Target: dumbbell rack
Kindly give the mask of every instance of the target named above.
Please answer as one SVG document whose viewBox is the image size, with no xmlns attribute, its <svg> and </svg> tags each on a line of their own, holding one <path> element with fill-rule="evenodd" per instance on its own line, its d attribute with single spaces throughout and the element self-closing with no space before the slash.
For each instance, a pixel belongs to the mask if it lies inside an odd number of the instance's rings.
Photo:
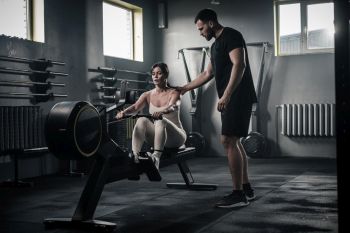
<svg viewBox="0 0 350 233">
<path fill-rule="evenodd" d="M 64 77 L 69 75 L 61 72 L 54 72 L 46 69 L 55 65 L 64 66 L 65 63 L 57 61 L 53 61 L 45 59 L 32 59 L 16 57 L 4 56 L 0 56 L 0 61 L 16 63 L 28 64 L 30 69 L 21 69 L 4 67 L 0 67 L 0 73 L 14 75 L 20 75 L 29 76 L 30 82 L 26 81 L 0 81 L 0 86 L 11 86 L 13 87 L 18 86 L 25 87 L 29 87 L 29 92 L 0 92 L 0 98 L 29 98 L 33 104 L 41 102 L 45 102 L 53 99 L 59 97 L 67 97 L 67 94 L 59 93 L 59 94 L 51 92 L 50 94 L 46 92 L 54 87 L 63 87 L 66 85 L 63 83 L 54 83 L 46 80 L 52 79 L 58 76 Z"/>
<path fill-rule="evenodd" d="M 112 86 L 117 82 L 116 73 L 117 75 L 117 70 L 113 68 L 103 67 L 97 67 L 96 69 L 94 68 L 89 68 L 88 71 L 102 74 L 102 76 L 97 79 L 98 82 L 102 82 L 103 85 L 96 89 L 98 90 L 96 91 L 103 92 L 103 94 L 101 97 L 102 101 L 106 104 L 118 104 L 120 100 L 121 102 L 125 101 L 126 88 L 127 82 L 123 81 L 121 82 L 121 86 L 119 92 L 117 88 L 118 87 Z"/>
<path fill-rule="evenodd" d="M 24 154 L 29 157 L 29 154 L 45 154 L 48 150 L 45 144 L 41 130 L 43 128 L 42 115 L 42 111 L 39 106 L 14 106 L 7 104 L 7 106 L 0 106 L 0 156 L 4 155 L 13 156 L 14 174 L 14 179 L 10 181 L 6 181 L 0 184 L 3 187 L 23 187 L 32 186 L 32 183 L 23 182 L 19 180 L 19 170 L 18 161 Z M 64 66 L 64 62 L 55 61 L 44 59 L 32 59 L 0 55 L 0 61 L 16 66 L 16 68 L 12 67 L 5 67 L 1 64 L 0 69 L 0 73 L 6 75 L 28 76 L 30 80 L 4 80 L 2 75 L 0 82 L 0 99 L 29 99 L 32 104 L 49 101 L 57 97 L 67 97 L 67 94 L 47 93 L 48 90 L 57 87 L 65 87 L 65 83 L 55 83 L 46 80 L 55 78 L 57 76 L 67 77 L 68 74 L 60 72 L 54 72 L 46 69 L 55 65 Z M 21 87 L 29 89 L 24 92 L 18 92 L 12 90 L 8 91 L 8 87 L 13 88 Z M 21 64 L 28 65 L 29 69 L 27 67 L 20 69 L 17 67 Z"/>
</svg>

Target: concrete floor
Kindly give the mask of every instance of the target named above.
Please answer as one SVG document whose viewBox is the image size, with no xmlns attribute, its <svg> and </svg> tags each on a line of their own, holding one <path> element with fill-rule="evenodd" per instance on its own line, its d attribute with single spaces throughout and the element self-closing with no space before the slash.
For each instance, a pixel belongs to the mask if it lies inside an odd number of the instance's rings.
<svg viewBox="0 0 350 233">
<path fill-rule="evenodd" d="M 96 219 L 112 222 L 118 224 L 115 232 L 132 233 L 148 233 L 152 232 L 163 233 L 175 232 L 182 233 L 254 233 L 323 232 L 338 232 L 336 161 L 331 159 L 299 159 L 295 158 L 275 159 L 249 159 L 250 166 L 251 182 L 256 191 L 257 199 L 248 206 L 240 209 L 221 209 L 212 207 L 216 201 L 231 191 L 231 183 L 225 158 L 199 158 L 188 161 L 194 177 L 197 182 L 218 184 L 218 189 L 214 191 L 197 191 L 170 189 L 165 186 L 167 182 L 182 181 L 176 165 L 161 168 L 161 173 L 163 178 L 161 182 L 149 182 L 144 175 L 140 181 L 123 180 L 106 185 L 95 214 Z M 31 179 L 35 185 L 31 188 L 0 188 L 0 233 L 11 233 L 27 232 L 38 233 L 94 232 L 93 230 L 49 229 L 44 229 L 43 220 L 49 217 L 71 217 L 74 211 L 87 177 L 48 176 Z"/>
</svg>

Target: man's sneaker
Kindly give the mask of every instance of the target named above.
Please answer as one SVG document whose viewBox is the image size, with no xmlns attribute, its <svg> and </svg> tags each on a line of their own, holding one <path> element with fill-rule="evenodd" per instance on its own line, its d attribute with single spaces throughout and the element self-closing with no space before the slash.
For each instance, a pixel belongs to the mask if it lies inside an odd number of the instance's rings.
<svg viewBox="0 0 350 233">
<path fill-rule="evenodd" d="M 249 205 L 249 203 L 243 191 L 239 190 L 234 190 L 232 193 L 226 196 L 218 202 L 217 202 L 215 206 L 221 208 L 228 208 L 241 207 Z"/>
<path fill-rule="evenodd" d="M 250 183 L 246 183 L 248 184 L 243 184 L 243 191 L 248 201 L 251 201 L 255 199 L 256 197 L 254 191 L 251 186 Z"/>
</svg>

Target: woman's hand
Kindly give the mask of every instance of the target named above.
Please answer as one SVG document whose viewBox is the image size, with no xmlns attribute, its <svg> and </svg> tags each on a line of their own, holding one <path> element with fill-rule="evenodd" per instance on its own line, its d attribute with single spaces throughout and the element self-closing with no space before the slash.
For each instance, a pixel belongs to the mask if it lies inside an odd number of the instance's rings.
<svg viewBox="0 0 350 233">
<path fill-rule="evenodd" d="M 155 112 L 152 114 L 152 118 L 156 119 L 154 120 L 158 120 L 162 119 L 162 117 L 164 113 L 162 112 Z"/>
<path fill-rule="evenodd" d="M 115 118 L 117 119 L 121 119 L 125 117 L 125 112 L 123 111 L 119 111 L 121 112 L 118 112 Z"/>
</svg>

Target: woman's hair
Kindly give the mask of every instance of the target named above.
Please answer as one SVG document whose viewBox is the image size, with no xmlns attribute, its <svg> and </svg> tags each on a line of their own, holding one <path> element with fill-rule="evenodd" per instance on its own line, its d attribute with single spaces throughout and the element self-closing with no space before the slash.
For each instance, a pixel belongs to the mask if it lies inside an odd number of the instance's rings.
<svg viewBox="0 0 350 233">
<path fill-rule="evenodd" d="M 165 76 L 165 77 L 167 80 L 169 76 L 169 70 L 167 64 L 166 64 L 162 62 L 158 62 L 154 64 L 153 64 L 151 68 L 151 73 L 152 75 L 152 71 L 157 67 L 160 68 L 160 69 Z M 168 79 L 167 81 L 167 87 L 171 88 L 175 88 L 169 84 Z"/>
<path fill-rule="evenodd" d="M 162 62 L 158 62 L 158 63 L 153 64 L 151 68 L 151 74 L 152 72 L 156 67 L 160 68 L 160 69 L 167 79 L 169 75 L 169 70 L 167 64 L 166 64 Z"/>
</svg>

